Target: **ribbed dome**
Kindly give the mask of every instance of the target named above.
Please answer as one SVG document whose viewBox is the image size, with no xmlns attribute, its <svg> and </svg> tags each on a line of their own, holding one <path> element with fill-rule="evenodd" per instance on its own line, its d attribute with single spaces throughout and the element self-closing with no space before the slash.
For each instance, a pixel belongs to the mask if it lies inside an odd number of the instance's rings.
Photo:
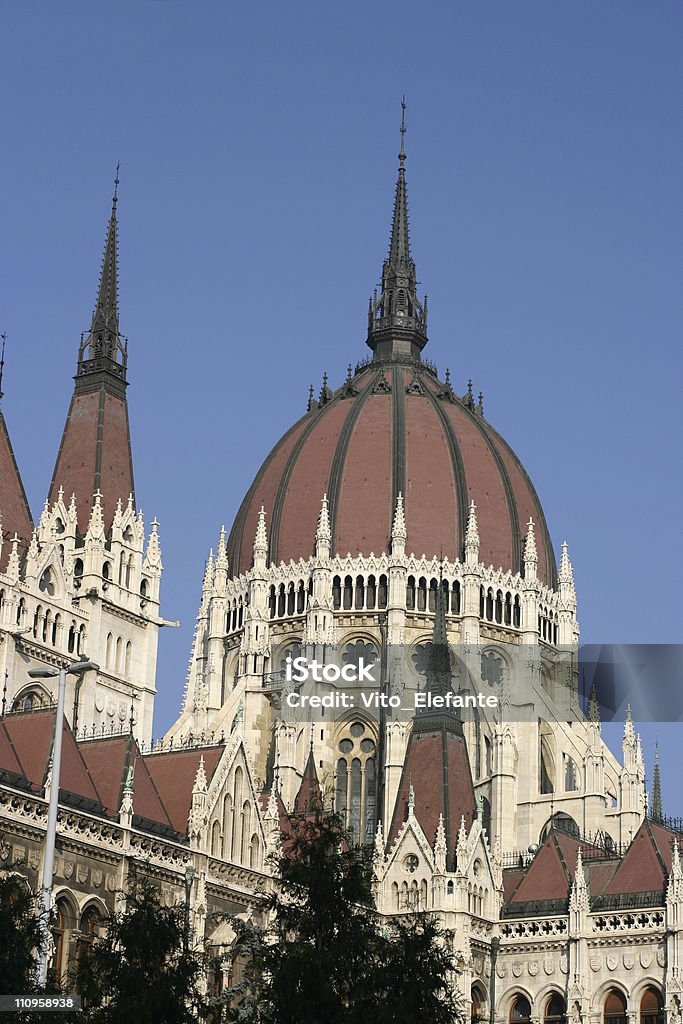
<svg viewBox="0 0 683 1024">
<path fill-rule="evenodd" d="M 227 544 L 231 576 L 250 569 L 259 508 L 266 508 L 271 563 L 313 556 L 317 523 L 322 495 L 327 492 L 332 534 L 331 555 L 368 555 L 389 552 L 391 528 L 398 493 L 403 493 L 407 532 L 406 553 L 462 559 L 467 512 L 470 501 L 476 502 L 481 563 L 520 572 L 526 526 L 531 517 L 536 525 L 539 579 L 553 586 L 555 579 L 555 562 L 545 518 L 533 486 L 516 455 L 471 402 L 455 398 L 449 383 L 440 381 L 426 364 L 414 360 L 404 361 L 370 361 L 334 393 L 324 391 L 323 400 L 294 425 L 275 446 L 262 465 L 238 512 Z"/>
</svg>

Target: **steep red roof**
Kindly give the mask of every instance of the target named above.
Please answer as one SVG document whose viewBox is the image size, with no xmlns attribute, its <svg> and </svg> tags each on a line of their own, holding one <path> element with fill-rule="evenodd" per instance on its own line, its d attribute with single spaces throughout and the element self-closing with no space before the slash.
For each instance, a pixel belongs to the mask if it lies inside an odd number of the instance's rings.
<svg viewBox="0 0 683 1024">
<path fill-rule="evenodd" d="M 28 781 L 34 789 L 39 790 L 44 786 L 54 731 L 55 712 L 50 709 L 22 714 L 11 714 L 4 719 L 5 728 Z M 70 793 L 101 804 L 99 795 L 66 718 L 63 727 L 60 779 L 60 790 Z"/>
<path fill-rule="evenodd" d="M 411 783 L 415 794 L 415 815 L 430 845 L 434 843 L 440 815 L 443 815 L 448 853 L 448 864 L 452 862 L 457 834 L 463 817 L 469 830 L 477 814 L 469 758 L 461 722 L 452 716 L 444 714 L 414 719 L 403 768 L 388 838 L 389 847 L 394 842 L 407 816 Z"/>
<path fill-rule="evenodd" d="M 148 773 L 153 792 L 161 802 L 171 825 L 176 832 L 185 835 L 187 828 L 187 822 L 192 800 L 192 792 L 201 756 L 203 757 L 207 782 L 210 782 L 224 749 L 223 745 L 198 749 L 173 751 L 143 755 L 139 763 Z M 145 795 L 138 791 L 138 769 L 136 766 L 135 812 L 153 821 L 156 805 L 151 790 L 146 790 Z"/>
<path fill-rule="evenodd" d="M 0 411 L 0 510 L 2 534 L 4 540 L 2 560 L 2 566 L 6 566 L 11 547 L 10 541 L 16 533 L 20 539 L 19 552 L 21 557 L 28 546 L 33 530 L 32 517 L 2 411 Z"/>
<path fill-rule="evenodd" d="M 131 736 L 120 736 L 83 741 L 79 743 L 80 750 L 107 813 L 112 817 L 117 815 L 120 807 L 121 794 L 133 748 L 137 752 L 137 745 Z"/>
<path fill-rule="evenodd" d="M 0 770 L 5 770 L 26 778 L 26 774 L 14 748 L 5 724 L 5 719 L 0 719 Z"/>
<path fill-rule="evenodd" d="M 646 819 L 639 828 L 611 881 L 604 891 L 605 896 L 632 893 L 659 892 L 664 891 L 671 868 L 671 846 L 675 837 L 674 833 Z"/>
</svg>

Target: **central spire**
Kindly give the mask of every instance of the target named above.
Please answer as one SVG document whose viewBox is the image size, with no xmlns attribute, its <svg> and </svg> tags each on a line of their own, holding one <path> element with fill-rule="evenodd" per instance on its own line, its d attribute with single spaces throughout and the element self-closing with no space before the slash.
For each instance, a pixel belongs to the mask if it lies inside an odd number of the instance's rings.
<svg viewBox="0 0 683 1024">
<path fill-rule="evenodd" d="M 367 345 L 372 349 L 377 360 L 399 356 L 418 358 L 422 349 L 427 342 L 427 303 L 421 304 L 416 295 L 416 269 L 410 253 L 406 177 L 405 172 L 405 118 L 406 102 L 402 97 L 401 142 L 398 177 L 396 186 L 389 254 L 383 265 L 381 291 L 379 298 L 376 291 L 369 305 Z"/>
</svg>

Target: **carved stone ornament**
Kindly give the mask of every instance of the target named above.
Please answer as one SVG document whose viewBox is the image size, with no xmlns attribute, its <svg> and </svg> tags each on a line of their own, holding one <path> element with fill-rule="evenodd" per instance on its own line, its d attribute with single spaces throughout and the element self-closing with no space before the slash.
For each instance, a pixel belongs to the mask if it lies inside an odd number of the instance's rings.
<svg viewBox="0 0 683 1024">
<path fill-rule="evenodd" d="M 499 978 L 503 979 L 507 977 L 508 973 L 508 969 L 506 964 L 499 962 L 496 967 L 496 973 Z"/>
<path fill-rule="evenodd" d="M 555 970 L 555 961 L 550 958 L 545 958 L 543 962 L 543 966 L 545 974 L 549 976 L 553 975 Z"/>
<path fill-rule="evenodd" d="M 608 954 L 606 957 L 606 962 L 608 970 L 611 972 L 615 971 L 618 963 L 618 957 L 613 954 Z"/>
<path fill-rule="evenodd" d="M 515 961 L 512 965 L 512 973 L 515 978 L 519 978 L 523 971 L 523 965 L 520 961 Z"/>
<path fill-rule="evenodd" d="M 642 950 L 639 955 L 640 964 L 644 969 L 648 969 L 652 963 L 653 958 L 652 953 L 648 951 Z"/>
<path fill-rule="evenodd" d="M 599 954 L 592 954 L 589 959 L 589 963 L 592 971 L 597 972 L 601 970 L 603 962 L 603 957 Z"/>
<path fill-rule="evenodd" d="M 539 969 L 539 965 L 537 961 L 531 961 L 528 965 L 528 972 L 531 977 L 535 977 L 538 973 Z"/>
<path fill-rule="evenodd" d="M 656 956 L 658 966 L 664 967 L 666 963 L 666 953 L 664 949 L 658 949 Z"/>
<path fill-rule="evenodd" d="M 623 962 L 624 966 L 627 970 L 631 970 L 635 964 L 635 954 L 626 951 L 623 955 Z"/>
<path fill-rule="evenodd" d="M 65 859 L 63 866 L 63 874 L 64 878 L 69 879 L 73 876 L 75 865 L 74 861 Z"/>
<path fill-rule="evenodd" d="M 92 883 L 94 887 L 98 887 L 101 885 L 103 878 L 103 870 L 94 869 L 92 873 Z"/>
<path fill-rule="evenodd" d="M 564 974 L 568 974 L 569 967 L 568 958 L 566 955 L 560 957 L 559 965 L 560 971 Z"/>
</svg>

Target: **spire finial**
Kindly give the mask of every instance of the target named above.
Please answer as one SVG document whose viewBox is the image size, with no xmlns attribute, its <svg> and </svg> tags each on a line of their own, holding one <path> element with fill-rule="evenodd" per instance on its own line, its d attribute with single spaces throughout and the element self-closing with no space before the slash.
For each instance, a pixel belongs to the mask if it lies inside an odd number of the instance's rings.
<svg viewBox="0 0 683 1024">
<path fill-rule="evenodd" d="M 402 112 L 401 125 L 401 148 L 399 156 L 400 166 L 401 170 L 405 169 L 403 166 L 406 158 L 405 147 L 405 134 L 406 130 L 405 125 L 405 112 L 406 108 L 405 95 L 404 93 L 401 103 Z"/>
<path fill-rule="evenodd" d="M 118 188 L 120 181 L 119 179 L 120 161 L 117 161 L 115 178 L 114 181 L 114 185 L 113 206 L 115 207 L 117 203 L 118 197 Z"/>
</svg>

